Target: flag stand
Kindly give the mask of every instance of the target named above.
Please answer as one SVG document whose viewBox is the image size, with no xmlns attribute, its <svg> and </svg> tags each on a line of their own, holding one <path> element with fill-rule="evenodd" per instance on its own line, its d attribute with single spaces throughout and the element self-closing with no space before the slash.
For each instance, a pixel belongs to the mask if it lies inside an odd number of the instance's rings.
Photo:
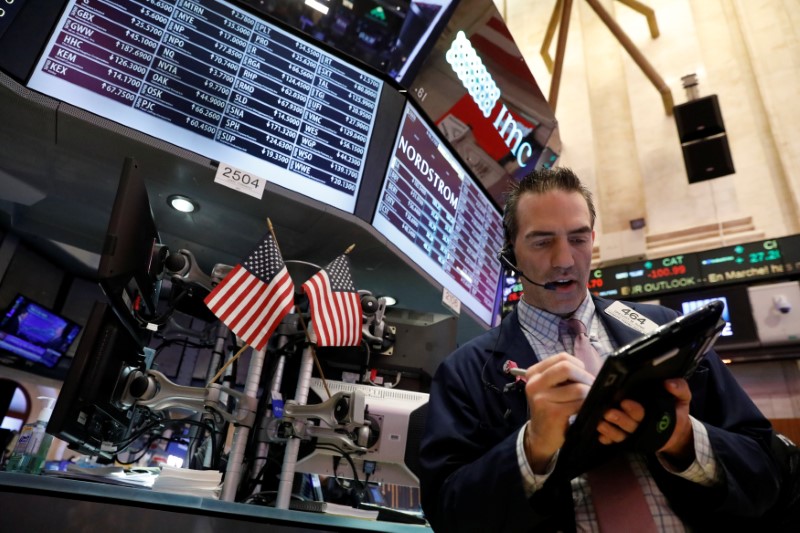
<svg viewBox="0 0 800 533">
<path fill-rule="evenodd" d="M 286 444 L 281 472 L 279 480 L 278 492 L 275 507 L 279 509 L 289 509 L 296 463 L 301 439 L 291 438 Z M 297 405 L 306 405 L 313 370 L 314 358 L 313 353 L 316 336 L 313 329 L 307 329 L 307 339 L 309 343 L 304 349 L 302 354 L 295 401 Z"/>
<path fill-rule="evenodd" d="M 230 453 L 228 459 L 220 500 L 233 502 L 241 479 L 243 461 L 250 430 L 250 426 L 243 424 L 237 424 L 235 430 Z M 266 349 L 252 351 L 244 392 L 245 396 L 253 398 L 253 402 L 240 402 L 239 410 L 250 410 L 246 419 L 251 421 L 255 419 L 258 389 L 262 373 Z"/>
</svg>

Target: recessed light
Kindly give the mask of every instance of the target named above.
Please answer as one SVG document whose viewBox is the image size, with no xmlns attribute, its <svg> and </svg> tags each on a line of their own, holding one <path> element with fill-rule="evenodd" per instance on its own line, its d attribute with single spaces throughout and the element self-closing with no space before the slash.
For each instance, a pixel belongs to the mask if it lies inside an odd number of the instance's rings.
<svg viewBox="0 0 800 533">
<path fill-rule="evenodd" d="M 199 206 L 191 199 L 185 196 L 181 195 L 170 195 L 167 200 L 169 205 L 174 209 L 181 212 L 186 213 L 191 213 L 199 209 Z"/>
<path fill-rule="evenodd" d="M 394 297 L 390 296 L 381 296 L 380 298 L 384 300 L 386 307 L 396 305 L 397 301 Z"/>
</svg>

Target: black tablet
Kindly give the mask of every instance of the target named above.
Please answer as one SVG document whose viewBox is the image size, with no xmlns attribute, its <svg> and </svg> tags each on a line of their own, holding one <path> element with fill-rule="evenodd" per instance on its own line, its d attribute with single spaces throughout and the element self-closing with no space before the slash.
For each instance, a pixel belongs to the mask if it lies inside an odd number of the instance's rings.
<svg viewBox="0 0 800 533">
<path fill-rule="evenodd" d="M 663 380 L 690 376 L 700 361 L 719 336 L 725 324 L 721 318 L 723 302 L 714 301 L 690 313 L 676 318 L 615 351 L 607 357 L 595 380 L 584 403 L 567 432 L 565 443 L 560 453 L 557 469 L 571 479 L 598 464 L 608 455 L 619 451 L 620 446 L 607 446 L 599 443 L 596 427 L 606 411 L 627 398 L 639 401 L 648 413 L 638 432 L 626 441 L 628 445 L 633 443 L 646 451 L 655 451 L 666 443 L 674 428 L 674 397 L 664 389 Z"/>
</svg>

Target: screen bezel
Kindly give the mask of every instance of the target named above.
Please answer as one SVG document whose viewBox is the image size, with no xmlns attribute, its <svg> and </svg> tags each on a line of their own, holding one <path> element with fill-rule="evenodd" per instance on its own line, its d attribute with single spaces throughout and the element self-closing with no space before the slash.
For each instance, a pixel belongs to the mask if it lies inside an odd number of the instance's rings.
<svg viewBox="0 0 800 533">
<path fill-rule="evenodd" d="M 140 318 L 153 318 L 156 314 L 161 286 L 160 276 L 163 269 L 163 254 L 159 254 L 161 240 L 154 219 L 148 193 L 137 161 L 132 158 L 126 158 L 123 165 L 99 263 L 98 276 L 100 286 L 132 333 L 136 334 L 139 330 Z"/>
</svg>

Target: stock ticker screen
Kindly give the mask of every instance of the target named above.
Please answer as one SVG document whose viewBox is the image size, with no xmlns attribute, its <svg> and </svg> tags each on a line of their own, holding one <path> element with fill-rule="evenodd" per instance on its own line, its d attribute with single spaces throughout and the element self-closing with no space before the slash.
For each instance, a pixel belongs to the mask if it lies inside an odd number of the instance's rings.
<svg viewBox="0 0 800 533">
<path fill-rule="evenodd" d="M 495 255 L 502 245 L 502 227 L 499 209 L 452 154 L 435 129 L 428 124 L 414 106 L 407 102 L 403 115 L 372 225 L 407 256 L 458 298 L 487 324 L 491 324 L 501 268 Z"/>
<path fill-rule="evenodd" d="M 755 280 L 783 276 L 786 271 L 780 248 L 776 239 L 771 239 L 725 247 L 698 253 L 697 257 L 705 283 L 709 285 Z"/>
<path fill-rule="evenodd" d="M 652 294 L 660 294 L 668 292 L 691 290 L 703 284 L 703 282 L 697 258 L 694 254 L 680 254 L 671 256 L 633 263 L 628 265 L 630 290 L 629 297 L 635 297 L 648 296 Z"/>
<path fill-rule="evenodd" d="M 630 292 L 627 264 L 595 269 L 591 271 L 588 283 L 589 291 L 598 296 L 610 298 L 624 298 L 629 296 Z"/>
<path fill-rule="evenodd" d="M 590 274 L 588 285 L 593 294 L 610 298 L 630 298 L 635 299 L 682 291 L 693 291 L 720 285 L 767 280 L 800 273 L 800 235 L 779 238 L 733 245 L 700 252 L 675 255 L 602 268 L 594 269 Z"/>
<path fill-rule="evenodd" d="M 210 158 L 242 168 L 289 189 L 353 213 L 383 84 L 382 80 L 280 28 L 224 1 L 201 0 L 169 2 L 161 0 L 70 0 L 27 86 L 86 110 Z"/>
</svg>

